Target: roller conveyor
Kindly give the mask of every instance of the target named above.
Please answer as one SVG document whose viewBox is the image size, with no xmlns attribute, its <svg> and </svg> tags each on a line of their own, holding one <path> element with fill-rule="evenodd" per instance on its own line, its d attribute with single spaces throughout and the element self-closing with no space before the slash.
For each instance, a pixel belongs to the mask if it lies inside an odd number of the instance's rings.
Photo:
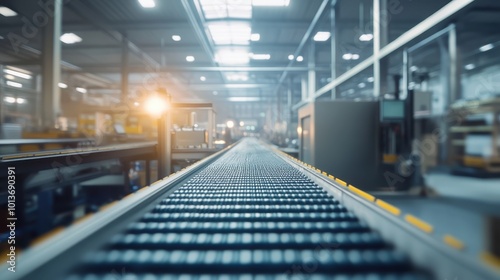
<svg viewBox="0 0 500 280">
<path fill-rule="evenodd" d="M 61 269 L 57 271 L 41 269 L 43 275 L 52 275 L 71 280 L 126 279 L 335 279 L 403 280 L 432 279 L 431 275 L 415 268 L 408 257 L 385 241 L 379 233 L 373 230 L 353 213 L 349 211 L 332 195 L 314 182 L 300 170 L 253 140 L 246 140 L 219 156 L 207 165 L 198 167 L 190 176 L 176 184 L 141 213 L 131 214 L 126 222 L 111 221 L 107 227 L 120 228 L 104 235 L 94 234 L 99 241 L 97 245 L 80 248 L 79 253 L 65 253 L 53 256 L 53 262 L 61 261 L 61 266 L 47 263 Z M 70 255 L 74 256 L 74 260 L 67 260 Z"/>
</svg>

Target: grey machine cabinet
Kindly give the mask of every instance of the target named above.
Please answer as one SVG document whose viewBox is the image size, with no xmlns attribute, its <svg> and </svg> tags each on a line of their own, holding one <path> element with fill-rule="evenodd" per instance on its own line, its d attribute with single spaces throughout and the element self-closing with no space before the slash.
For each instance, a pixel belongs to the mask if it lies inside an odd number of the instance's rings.
<svg viewBox="0 0 500 280">
<path fill-rule="evenodd" d="M 385 166 L 381 163 L 379 151 L 379 102 L 330 101 L 312 103 L 299 109 L 299 126 L 301 127 L 299 156 L 301 160 L 312 165 L 361 189 L 370 190 L 384 189 L 390 187 L 385 175 Z"/>
</svg>

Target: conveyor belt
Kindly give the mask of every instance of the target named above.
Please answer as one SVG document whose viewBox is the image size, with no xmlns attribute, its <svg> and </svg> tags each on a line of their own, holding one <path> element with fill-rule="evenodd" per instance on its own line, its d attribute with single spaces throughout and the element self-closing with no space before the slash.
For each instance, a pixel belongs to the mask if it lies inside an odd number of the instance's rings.
<svg viewBox="0 0 500 280">
<path fill-rule="evenodd" d="M 248 140 L 241 143 L 201 170 L 164 198 L 150 211 L 140 216 L 118 233 L 108 236 L 104 245 L 83 254 L 82 258 L 67 274 L 64 278 L 76 280 L 142 279 L 146 280 L 163 279 L 328 279 L 405 280 L 430 279 L 425 274 L 416 270 L 405 255 L 384 241 L 378 233 L 372 230 L 322 188 L 310 180 L 307 176 L 275 154 L 253 141 Z"/>
<path fill-rule="evenodd" d="M 395 250 L 322 189 L 297 170 L 260 146 L 246 142 L 241 144 L 201 171 L 166 198 L 151 211 L 129 226 L 126 231 L 112 237 L 107 245 L 100 250 L 87 254 L 84 262 L 72 275 L 70 279 L 110 279 L 117 274 L 123 274 L 131 279 L 214 279 L 224 274 L 227 279 L 249 279 L 256 275 L 263 279 L 306 277 L 310 279 L 359 279 L 425 279 L 422 275 L 416 274 L 405 256 Z"/>
</svg>

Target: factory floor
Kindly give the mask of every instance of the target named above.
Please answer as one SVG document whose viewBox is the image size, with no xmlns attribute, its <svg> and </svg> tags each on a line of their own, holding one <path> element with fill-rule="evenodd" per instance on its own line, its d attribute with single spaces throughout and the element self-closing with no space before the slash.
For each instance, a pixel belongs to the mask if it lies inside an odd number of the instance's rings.
<svg viewBox="0 0 500 280">
<path fill-rule="evenodd" d="M 500 178 L 478 178 L 452 175 L 445 172 L 435 172 L 425 176 L 426 185 L 432 189 L 432 195 L 425 197 L 413 194 L 373 193 L 376 197 L 396 206 L 404 213 L 413 215 L 433 226 L 432 235 L 436 238 L 442 240 L 444 236 L 450 235 L 462 242 L 465 246 L 462 252 L 476 258 L 489 250 L 489 244 L 493 238 L 489 229 L 492 217 L 500 217 Z"/>
</svg>

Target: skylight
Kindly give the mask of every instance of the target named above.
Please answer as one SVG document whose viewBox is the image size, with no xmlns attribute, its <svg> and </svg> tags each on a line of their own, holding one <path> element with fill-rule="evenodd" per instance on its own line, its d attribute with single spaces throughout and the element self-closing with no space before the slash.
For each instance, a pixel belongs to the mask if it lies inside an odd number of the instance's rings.
<svg viewBox="0 0 500 280">
<path fill-rule="evenodd" d="M 249 19 L 252 17 L 252 6 L 251 0 L 200 0 L 201 7 L 203 12 L 206 19 L 238 18 Z"/>
<path fill-rule="evenodd" d="M 252 0 L 252 5 L 255 6 L 259 6 L 284 7 L 289 6 L 290 0 Z"/>
<path fill-rule="evenodd" d="M 213 40 L 216 45 L 248 45 L 251 38 L 251 28 L 249 23 L 243 22 L 232 22 L 214 22 L 208 24 L 208 28 L 211 36 Z"/>
<path fill-rule="evenodd" d="M 215 58 L 218 63 L 225 64 L 248 64 L 250 59 L 249 55 L 247 54 L 249 53 L 244 50 L 232 50 L 225 49 L 218 51 L 215 57 Z"/>
</svg>

